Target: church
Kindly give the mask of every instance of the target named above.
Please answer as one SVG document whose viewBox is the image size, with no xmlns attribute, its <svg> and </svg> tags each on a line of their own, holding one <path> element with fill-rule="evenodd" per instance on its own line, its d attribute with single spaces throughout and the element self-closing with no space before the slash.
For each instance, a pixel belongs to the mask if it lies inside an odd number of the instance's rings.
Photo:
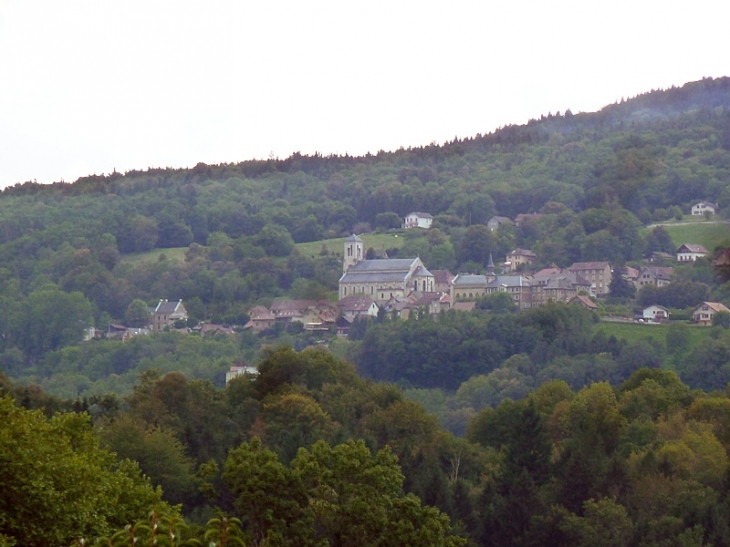
<svg viewBox="0 0 730 547">
<path fill-rule="evenodd" d="M 394 297 L 406 297 L 411 291 L 430 292 L 434 291 L 435 282 L 433 274 L 427 270 L 420 258 L 368 260 L 364 259 L 363 240 L 354 234 L 345 239 L 344 248 L 343 273 L 339 281 L 339 299 L 358 294 L 367 295 L 379 304 L 384 303 Z"/>
</svg>

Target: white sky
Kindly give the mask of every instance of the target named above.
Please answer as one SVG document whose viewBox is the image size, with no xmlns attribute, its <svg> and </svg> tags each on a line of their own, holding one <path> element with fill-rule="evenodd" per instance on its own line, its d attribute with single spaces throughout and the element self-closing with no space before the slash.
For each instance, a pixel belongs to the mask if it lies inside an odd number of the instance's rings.
<svg viewBox="0 0 730 547">
<path fill-rule="evenodd" d="M 499 1 L 281 1 L 27 0 L 0 0 L 0 187 L 29 180 L 47 183 L 87 175 L 156 167 L 185 167 L 276 156 L 284 159 L 293 152 L 356 155 L 466 137 L 559 111 L 594 111 L 621 98 L 698 79 L 730 75 L 730 4 L 727 0 Z"/>
</svg>

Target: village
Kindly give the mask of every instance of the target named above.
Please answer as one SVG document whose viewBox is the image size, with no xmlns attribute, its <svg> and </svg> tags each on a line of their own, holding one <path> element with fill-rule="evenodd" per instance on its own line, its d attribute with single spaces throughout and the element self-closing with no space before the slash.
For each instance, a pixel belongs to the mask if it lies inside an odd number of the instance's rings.
<svg viewBox="0 0 730 547">
<path fill-rule="evenodd" d="M 658 288 L 672 283 L 673 269 L 668 262 L 687 263 L 709 255 L 709 251 L 699 244 L 684 243 L 672 254 L 654 252 L 640 268 L 626 267 L 614 269 L 608 261 L 577 262 L 566 268 L 554 266 L 535 270 L 536 254 L 529 249 L 515 248 L 496 264 L 491 255 L 484 273 L 460 272 L 456 274 L 444 269 L 429 270 L 420 258 L 388 258 L 386 253 L 375 253 L 375 258 L 367 258 L 363 240 L 354 233 L 344 240 L 341 276 L 339 280 L 338 301 L 277 299 L 270 306 L 256 305 L 249 310 L 249 321 L 243 328 L 257 334 L 273 329 L 277 323 L 299 324 L 302 331 L 329 331 L 344 336 L 358 318 L 376 317 L 381 314 L 404 319 L 424 313 L 437 315 L 448 310 L 472 311 L 478 300 L 499 293 L 508 294 L 517 310 L 523 310 L 542 306 L 549 302 L 563 302 L 598 311 L 598 302 L 609 295 L 612 280 L 617 274 L 638 289 L 650 284 Z M 182 301 L 169 302 L 162 299 L 155 307 L 149 309 L 150 324 L 143 328 L 133 328 L 120 324 L 110 324 L 105 337 L 123 339 L 167 330 L 192 331 L 185 326 L 188 314 Z M 691 312 L 694 324 L 710 326 L 716 313 L 730 311 L 721 302 L 702 302 Z M 670 321 L 670 309 L 653 303 L 644 308 L 635 317 L 622 319 L 650 323 Z M 430 230 L 433 219 L 429 213 L 413 212 L 404 218 L 403 229 Z M 506 225 L 519 226 L 527 219 L 540 214 L 519 214 L 514 220 L 501 216 L 493 216 L 486 225 L 493 232 Z M 235 333 L 231 326 L 203 323 L 192 329 L 203 335 Z M 717 205 L 707 202 L 698 202 L 691 209 L 692 216 L 716 214 Z M 88 333 L 87 338 L 103 335 L 96 331 Z"/>
</svg>

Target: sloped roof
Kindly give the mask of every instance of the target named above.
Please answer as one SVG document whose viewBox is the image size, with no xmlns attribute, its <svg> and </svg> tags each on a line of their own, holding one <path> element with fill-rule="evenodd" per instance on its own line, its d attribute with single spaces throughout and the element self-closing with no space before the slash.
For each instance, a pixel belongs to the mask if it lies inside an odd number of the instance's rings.
<svg viewBox="0 0 730 547">
<path fill-rule="evenodd" d="M 456 287 L 465 286 L 475 286 L 486 287 L 487 283 L 487 278 L 485 275 L 475 274 L 459 274 L 451 281 L 452 285 Z"/>
<path fill-rule="evenodd" d="M 433 292 L 422 293 L 422 295 L 412 304 L 417 307 L 420 306 L 428 306 L 435 302 L 441 302 L 441 295 L 437 293 Z"/>
<path fill-rule="evenodd" d="M 365 295 L 353 295 L 342 298 L 338 303 L 338 308 L 342 311 L 349 311 L 356 312 L 369 310 L 375 302 L 373 299 Z"/>
<path fill-rule="evenodd" d="M 701 245 L 697 244 L 685 243 L 678 248 L 677 253 L 687 252 L 696 253 L 703 253 L 707 254 L 709 252 Z"/>
<path fill-rule="evenodd" d="M 250 309 L 248 314 L 251 320 L 275 320 L 276 318 L 270 311 L 270 310 L 263 306 L 255 306 Z"/>
<path fill-rule="evenodd" d="M 598 306 L 592 301 L 588 298 L 581 295 L 577 295 L 570 299 L 569 303 L 577 303 L 582 305 L 590 309 L 598 309 Z"/>
<path fill-rule="evenodd" d="M 418 260 L 420 259 L 415 258 L 402 259 L 364 260 L 359 262 L 348 269 L 340 279 L 340 283 L 358 283 L 381 282 L 401 282 L 407 277 Z M 428 277 L 433 275 L 423 265 L 419 264 L 414 271 L 414 275 Z"/>
<path fill-rule="evenodd" d="M 358 242 L 362 243 L 364 241 L 356 235 L 354 234 L 353 234 L 349 236 L 343 241 L 348 242 Z"/>
<path fill-rule="evenodd" d="M 514 224 L 512 220 L 510 218 L 502 216 L 494 216 L 487 222 L 489 222 L 495 221 L 501 224 Z"/>
<path fill-rule="evenodd" d="M 517 248 L 506 255 L 509 256 L 523 256 L 531 258 L 536 258 L 537 256 L 535 253 L 530 250 L 526 249 Z"/>
<path fill-rule="evenodd" d="M 429 213 L 421 212 L 411 212 L 408 216 L 417 216 L 421 218 L 432 219 L 433 217 Z"/>
<path fill-rule="evenodd" d="M 525 276 L 505 275 L 499 275 L 491 282 L 487 285 L 488 287 L 511 286 L 511 287 L 518 286 L 520 287 L 525 286 L 531 286 L 531 280 Z"/>
<path fill-rule="evenodd" d="M 730 312 L 730 310 L 724 304 L 717 302 L 704 302 L 697 307 L 693 310 L 696 311 L 703 306 L 706 306 L 716 312 Z"/>
<path fill-rule="evenodd" d="M 433 270 L 432 273 L 433 274 L 435 283 L 440 284 L 448 284 L 455 277 L 450 271 L 446 270 Z"/>
<path fill-rule="evenodd" d="M 452 309 L 460 311 L 470 311 L 474 309 L 476 305 L 476 302 L 457 302 L 452 305 Z"/>
<path fill-rule="evenodd" d="M 170 302 L 166 300 L 161 300 L 155 309 L 155 313 L 159 314 L 170 315 L 175 313 L 182 305 L 182 301 L 178 301 Z"/>
<path fill-rule="evenodd" d="M 394 259 L 372 260 L 364 260 L 359 262 L 351 267 L 347 272 L 401 272 L 399 271 L 409 272 L 416 258 L 408 258 L 406 259 Z"/>
<path fill-rule="evenodd" d="M 673 267 L 651 266 L 646 266 L 641 269 L 642 274 L 645 271 L 655 277 L 656 279 L 669 281 L 674 270 Z"/>
<path fill-rule="evenodd" d="M 576 270 L 586 270 L 603 269 L 610 266 L 609 262 L 603 261 L 597 262 L 577 262 L 570 266 L 569 270 L 573 271 Z"/>
</svg>

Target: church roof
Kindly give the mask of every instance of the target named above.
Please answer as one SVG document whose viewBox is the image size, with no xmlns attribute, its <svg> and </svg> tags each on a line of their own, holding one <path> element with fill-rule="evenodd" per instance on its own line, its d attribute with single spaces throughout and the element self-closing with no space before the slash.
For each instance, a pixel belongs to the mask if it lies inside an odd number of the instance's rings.
<svg viewBox="0 0 730 547">
<path fill-rule="evenodd" d="M 353 235 L 347 237 L 344 241 L 347 242 L 363 242 L 363 240 L 356 235 L 355 234 L 351 234 Z"/>
<path fill-rule="evenodd" d="M 453 286 L 477 286 L 486 287 L 487 283 L 487 278 L 485 275 L 467 274 L 458 274 L 452 281 Z"/>
<path fill-rule="evenodd" d="M 489 287 L 510 286 L 531 286 L 530 280 L 523 276 L 498 275 L 493 281 L 488 284 Z"/>
<path fill-rule="evenodd" d="M 401 272 L 399 271 L 409 272 L 416 258 L 409 258 L 407 259 L 393 259 L 371 260 L 363 260 L 354 265 L 349 268 L 348 272 Z"/>
<path fill-rule="evenodd" d="M 340 280 L 341 283 L 403 282 L 411 272 L 414 266 L 413 275 L 418 276 L 433 276 L 420 262 L 418 258 L 402 259 L 363 260 L 350 267 L 343 275 Z M 419 261 L 418 265 L 415 261 Z"/>
</svg>

